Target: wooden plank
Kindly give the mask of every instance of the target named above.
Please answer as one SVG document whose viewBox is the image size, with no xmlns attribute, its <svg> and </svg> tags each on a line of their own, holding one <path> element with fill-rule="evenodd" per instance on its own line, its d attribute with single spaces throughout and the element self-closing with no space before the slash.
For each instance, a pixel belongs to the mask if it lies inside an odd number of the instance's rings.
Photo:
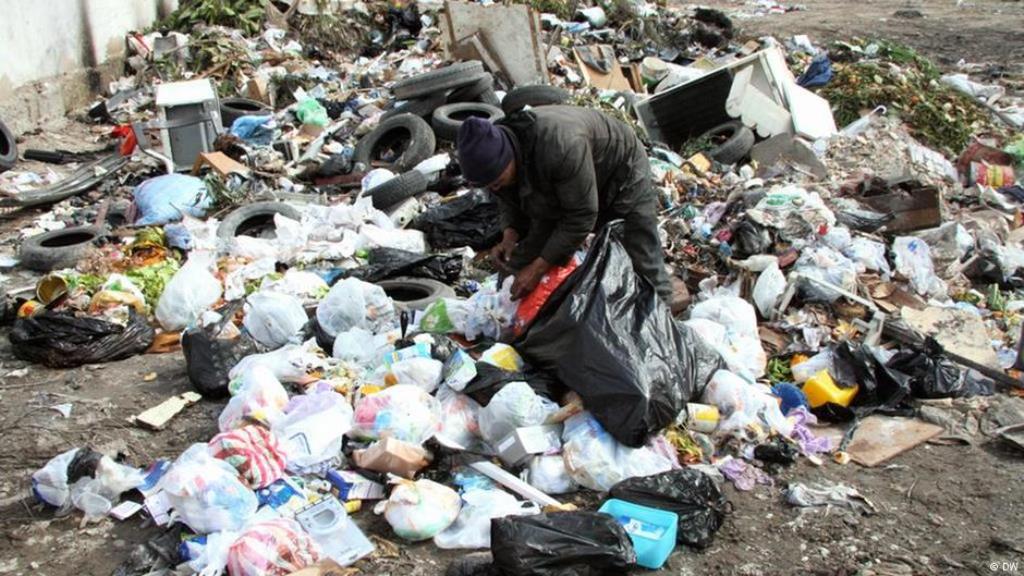
<svg viewBox="0 0 1024 576">
<path fill-rule="evenodd" d="M 526 5 L 481 5 L 476 3 L 447 0 L 445 4 L 445 29 L 443 37 L 446 53 L 450 55 L 461 40 L 477 34 L 482 37 L 485 45 L 515 85 L 544 84 L 549 83 L 545 56 L 540 41 L 540 24 L 538 15 Z"/>
<path fill-rule="evenodd" d="M 156 406 L 147 410 L 140 414 L 129 418 L 130 423 L 152 430 L 162 430 L 171 419 L 187 407 L 200 401 L 202 396 L 194 392 L 187 392 L 168 399 Z"/>
<path fill-rule="evenodd" d="M 866 467 L 874 467 L 935 437 L 943 432 L 942 427 L 915 419 L 872 415 L 862 421 L 846 450 L 854 461 Z"/>
</svg>

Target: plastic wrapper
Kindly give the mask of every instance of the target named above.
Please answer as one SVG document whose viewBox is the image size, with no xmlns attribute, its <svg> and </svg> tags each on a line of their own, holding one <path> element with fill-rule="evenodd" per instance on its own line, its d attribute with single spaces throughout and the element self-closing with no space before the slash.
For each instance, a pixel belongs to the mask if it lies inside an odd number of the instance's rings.
<svg viewBox="0 0 1024 576">
<path fill-rule="evenodd" d="M 613 517 L 607 514 L 587 511 L 548 513 L 529 516 L 515 516 L 492 520 L 491 530 L 492 550 L 495 568 L 502 574 L 541 576 L 606 576 L 626 574 L 636 563 L 636 554 L 631 541 L 623 526 Z"/>
<path fill-rule="evenodd" d="M 479 426 L 482 437 L 493 447 L 517 428 L 542 424 L 548 416 L 558 410 L 558 405 L 537 395 L 527 382 L 512 382 L 507 384 L 496 393 L 487 405 L 479 411 Z"/>
<path fill-rule="evenodd" d="M 353 431 L 357 436 L 374 439 L 387 435 L 397 439 L 415 444 L 421 444 L 432 437 L 441 429 L 441 406 L 437 399 L 419 387 L 408 385 L 396 385 L 360 399 L 355 406 Z"/>
<path fill-rule="evenodd" d="M 733 373 L 720 369 L 711 379 L 702 398 L 703 403 L 718 407 L 722 417 L 715 434 L 723 435 L 743 430 L 752 425 L 765 426 L 785 436 L 789 436 L 792 430 L 792 423 L 782 414 L 777 398 L 771 394 L 770 389 L 757 384 L 750 383 Z"/>
<path fill-rule="evenodd" d="M 801 239 L 819 230 L 822 226 L 833 227 L 836 221 L 835 215 L 824 203 L 818 193 L 810 193 L 796 186 L 786 186 L 771 191 L 762 198 L 755 207 L 747 211 L 747 216 L 759 224 L 777 229 L 784 238 L 791 240 Z"/>
<path fill-rule="evenodd" d="M 571 493 L 577 491 L 578 486 L 569 474 L 566 468 L 565 460 L 561 454 L 555 455 L 538 455 L 531 459 L 528 468 L 528 484 L 549 495 L 557 495 Z"/>
<path fill-rule="evenodd" d="M 234 394 L 217 419 L 220 432 L 226 432 L 253 423 L 271 425 L 280 418 L 288 401 L 288 393 L 271 371 L 264 366 L 257 365 L 242 375 L 237 381 L 228 386 Z"/>
<path fill-rule="evenodd" d="M 479 415 L 481 408 L 479 404 L 467 395 L 455 392 L 447 386 L 442 386 L 436 396 L 440 404 L 442 413 L 441 422 L 441 429 L 436 435 L 439 442 L 448 447 L 468 448 L 480 438 Z"/>
<path fill-rule="evenodd" d="M 334 463 L 340 456 L 345 434 L 352 428 L 353 410 L 346 397 L 332 391 L 325 391 L 294 396 L 288 403 L 284 415 L 275 421 L 272 429 L 280 440 L 286 456 L 287 468 L 294 473 L 305 473 L 325 463 Z"/>
<path fill-rule="evenodd" d="M 415 357 L 402 360 L 391 365 L 389 373 L 396 383 L 416 386 L 428 393 L 433 393 L 438 387 L 442 379 L 443 363 L 431 358 Z"/>
<path fill-rule="evenodd" d="M 219 434 L 209 441 L 208 445 L 211 455 L 232 465 L 253 490 L 265 487 L 281 478 L 284 474 L 285 458 L 280 444 L 277 438 L 272 432 L 261 426 L 249 425 L 238 429 Z"/>
<path fill-rule="evenodd" d="M 207 211 L 214 203 L 203 180 L 196 177 L 179 174 L 167 174 L 147 180 L 135 188 L 133 193 L 134 203 L 138 211 L 138 216 L 134 222 L 135 226 L 145 226 L 160 225 L 181 220 L 183 215 L 199 218 L 205 217 Z"/>
<path fill-rule="evenodd" d="M 808 277 L 827 282 L 850 292 L 856 292 L 857 278 L 857 267 L 852 261 L 841 253 L 826 246 L 817 246 L 803 250 L 794 267 L 794 271 Z M 806 281 L 801 284 L 801 291 L 805 299 L 812 301 L 832 302 L 840 297 L 840 293 L 813 282 Z"/>
<path fill-rule="evenodd" d="M 182 453 L 159 482 L 159 487 L 164 490 L 175 512 L 175 516 L 200 535 L 223 531 L 238 531 L 244 527 L 257 510 L 258 501 L 254 492 L 242 483 L 235 468 L 223 461 L 211 456 L 205 444 L 195 444 Z"/>
<path fill-rule="evenodd" d="M 213 253 L 192 251 L 188 260 L 166 285 L 155 309 L 155 317 L 164 329 L 170 331 L 180 331 L 193 324 L 203 312 L 213 307 L 221 297 L 222 291 L 221 283 L 212 273 L 215 268 L 215 257 Z"/>
<path fill-rule="evenodd" d="M 755 309 L 746 301 L 735 296 L 715 295 L 694 306 L 691 311 L 690 320 L 684 323 L 696 332 L 703 342 L 718 352 L 730 370 L 753 379 L 763 376 L 767 361 L 767 356 L 762 347 L 758 331 Z"/>
<path fill-rule="evenodd" d="M 310 535 L 306 533 L 296 521 L 288 518 L 277 518 L 258 522 L 248 527 L 230 546 L 227 565 L 230 576 L 288 576 L 294 572 L 316 564 L 321 560 L 322 554 L 320 548 Z"/>
<path fill-rule="evenodd" d="M 561 382 L 579 394 L 585 406 L 619 442 L 635 447 L 643 445 L 649 435 L 674 422 L 686 401 L 703 387 L 708 348 L 686 328 L 675 322 L 667 305 L 657 296 L 652 285 L 637 275 L 629 256 L 620 242 L 621 223 L 612 223 L 603 229 L 577 271 L 555 291 L 533 323 L 512 345 L 535 368 L 554 372 Z"/>
<path fill-rule="evenodd" d="M 347 278 L 335 284 L 317 308 L 316 316 L 319 323 L 326 333 L 332 337 L 356 327 L 364 328 L 374 333 L 384 332 L 395 327 L 396 320 L 394 304 L 381 287 L 352 278 Z"/>
<path fill-rule="evenodd" d="M 651 476 L 627 479 L 611 488 L 608 497 L 675 513 L 678 517 L 677 542 L 699 548 L 706 548 L 711 544 L 729 509 L 728 501 L 712 478 L 700 471 L 690 468 L 683 468 Z"/>
<path fill-rule="evenodd" d="M 374 511 L 383 515 L 398 537 L 415 542 L 430 539 L 450 526 L 458 517 L 461 507 L 461 499 L 455 491 L 448 487 L 426 479 L 416 481 L 406 480 L 399 480 L 387 500 L 380 503 Z"/>
<path fill-rule="evenodd" d="M 453 284 L 460 278 L 463 268 L 463 258 L 458 255 L 436 254 L 425 254 L 390 248 L 372 248 L 368 253 L 366 265 L 352 271 L 351 276 L 367 282 L 373 283 L 392 278 L 403 277 L 429 278 L 448 284 Z"/>
<path fill-rule="evenodd" d="M 920 295 L 943 300 L 948 299 L 947 288 L 944 282 L 935 274 L 934 265 L 931 259 L 929 246 L 923 239 L 909 237 L 898 237 L 893 240 L 892 248 L 895 267 L 896 272 L 909 280 L 912 288 Z"/>
<path fill-rule="evenodd" d="M 309 320 L 301 301 L 294 296 L 272 292 L 257 292 L 247 298 L 243 324 L 256 341 L 267 348 L 274 349 L 301 339 L 301 332 Z"/>
<path fill-rule="evenodd" d="M 515 515 L 537 514 L 539 510 L 535 504 L 520 502 L 512 495 L 504 491 L 496 490 L 469 490 L 462 495 L 462 506 L 458 517 L 448 528 L 434 536 L 434 544 L 443 549 L 491 548 L 491 519 Z"/>
<path fill-rule="evenodd" d="M 575 482 L 584 487 L 599 491 L 606 491 L 619 482 L 628 478 L 651 475 L 672 470 L 672 461 L 647 447 L 631 448 L 619 443 L 586 411 L 571 417 L 566 421 L 563 436 L 563 456 L 568 472 Z"/>
<path fill-rule="evenodd" d="M 478 251 L 489 249 L 499 242 L 502 233 L 497 202 L 484 190 L 473 190 L 426 211 L 411 222 L 409 227 L 424 232 L 428 243 L 435 248 L 443 249 L 467 246 Z"/>
<path fill-rule="evenodd" d="M 537 287 L 528 295 L 519 302 L 513 326 L 514 333 L 519 336 L 532 322 L 553 293 L 576 269 L 579 264 L 579 258 L 573 257 L 567 265 L 557 266 L 545 273 Z"/>
<path fill-rule="evenodd" d="M 144 317 L 130 309 L 126 325 L 90 317 L 79 318 L 70 314 L 45 311 L 30 317 L 16 319 L 9 335 L 12 353 L 19 359 L 55 368 L 70 368 L 88 364 L 105 363 L 123 359 L 142 353 L 153 344 L 155 333 Z"/>
</svg>

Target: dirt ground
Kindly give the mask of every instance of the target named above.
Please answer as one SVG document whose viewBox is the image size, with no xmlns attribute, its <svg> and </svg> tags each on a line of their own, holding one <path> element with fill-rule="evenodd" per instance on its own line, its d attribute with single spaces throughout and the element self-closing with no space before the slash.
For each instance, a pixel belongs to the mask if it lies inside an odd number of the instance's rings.
<svg viewBox="0 0 1024 576">
<path fill-rule="evenodd" d="M 1024 510 L 1020 489 L 1024 476 L 1023 456 L 999 443 L 979 441 L 971 445 L 923 445 L 875 469 L 829 463 L 819 468 L 804 462 L 777 475 L 774 486 L 743 493 L 726 487 L 734 509 L 709 550 L 680 549 L 671 558 L 664 573 L 684 575 L 820 575 L 1003 574 L 1024 573 L 1024 546 L 1018 537 Z M 0 332 L 0 542 L 0 574 L 44 576 L 111 574 L 137 546 L 161 533 L 139 515 L 123 522 L 110 520 L 82 528 L 77 514 L 60 520 L 33 505 L 28 493 L 30 474 L 51 457 L 72 447 L 88 445 L 109 453 L 124 452 L 132 463 L 143 465 L 158 457 L 173 458 L 191 444 L 212 438 L 223 402 L 203 402 L 186 410 L 160 432 L 144 431 L 127 423 L 130 416 L 190 389 L 180 353 L 138 356 L 118 363 L 61 371 L 28 365 L 12 357 L 5 327 Z M 910 2 L 892 0 L 859 2 L 804 0 L 807 11 L 738 20 L 745 33 L 754 36 L 772 34 L 781 39 L 797 33 L 809 34 L 815 42 L 861 36 L 895 39 L 918 48 L 946 67 L 959 61 L 998 63 L 1020 74 L 1024 60 L 1024 1 L 968 1 L 958 8 L 956 0 Z M 356 564 L 365 575 L 439 576 L 456 553 L 439 550 L 430 543 L 411 545 L 395 541 L 386 524 L 365 508 L 356 518 L 369 534 L 396 542 L 399 551 Z M 868 516 L 841 509 L 797 509 L 782 501 L 782 488 L 790 481 L 812 482 L 821 480 L 840 481 L 855 487 L 876 505 L 878 513 Z M 29 215 L 0 221 L 0 256 L 14 255 L 16 230 L 28 224 Z M 29 136 L 28 142 L 78 149 L 86 136 L 71 129 L 56 142 L 45 136 Z M 9 287 L 31 285 L 35 277 L 19 271 L 5 271 Z M 710 5 L 725 9 L 749 9 L 743 2 L 710 1 Z M 896 10 L 920 10 L 924 18 L 895 18 Z M 65 403 L 74 406 L 67 419 L 49 407 Z"/>
</svg>

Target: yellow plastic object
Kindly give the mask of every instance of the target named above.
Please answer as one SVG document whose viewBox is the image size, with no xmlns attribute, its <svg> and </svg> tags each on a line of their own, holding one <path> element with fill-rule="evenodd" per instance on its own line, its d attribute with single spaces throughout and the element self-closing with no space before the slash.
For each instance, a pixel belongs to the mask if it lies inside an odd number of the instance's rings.
<svg viewBox="0 0 1024 576">
<path fill-rule="evenodd" d="M 816 408 L 827 403 L 832 403 L 845 407 L 849 406 L 859 390 L 859 385 L 848 388 L 842 388 L 836 385 L 827 370 L 822 370 L 807 380 L 804 384 L 802 389 L 806 396 L 811 407 Z"/>
</svg>

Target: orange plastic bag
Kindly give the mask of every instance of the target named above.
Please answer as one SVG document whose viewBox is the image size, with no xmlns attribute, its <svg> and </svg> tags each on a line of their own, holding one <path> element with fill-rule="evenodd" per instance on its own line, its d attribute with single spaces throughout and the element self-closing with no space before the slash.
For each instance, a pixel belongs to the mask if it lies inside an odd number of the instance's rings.
<svg viewBox="0 0 1024 576">
<path fill-rule="evenodd" d="M 574 257 L 565 265 L 552 268 L 545 274 L 536 288 L 525 298 L 519 304 L 513 325 L 514 334 L 518 337 L 530 325 L 551 295 L 569 276 L 579 265 L 578 259 Z"/>
</svg>

